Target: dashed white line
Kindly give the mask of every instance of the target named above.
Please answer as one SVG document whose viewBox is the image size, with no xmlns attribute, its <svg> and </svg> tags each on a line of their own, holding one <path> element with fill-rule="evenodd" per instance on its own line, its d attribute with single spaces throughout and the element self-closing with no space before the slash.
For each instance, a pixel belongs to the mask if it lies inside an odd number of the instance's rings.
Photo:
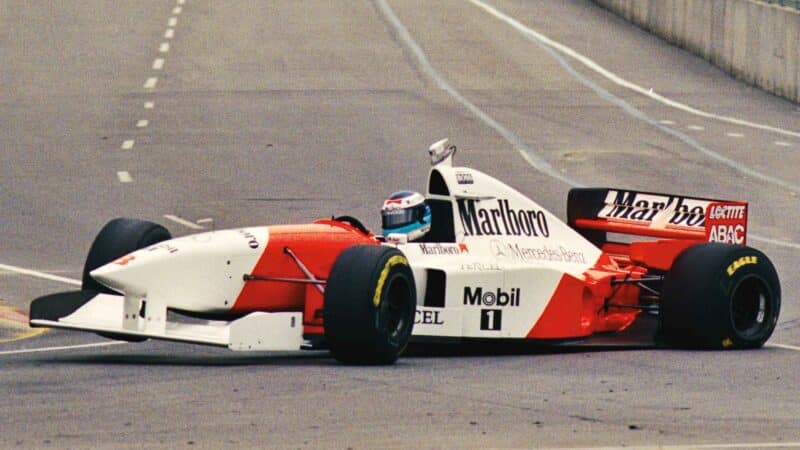
<svg viewBox="0 0 800 450">
<path fill-rule="evenodd" d="M 0 270 L 3 270 L 15 273 L 58 282 L 72 285 L 81 286 L 81 281 L 42 272 L 10 265 L 0 264 Z"/>
<path fill-rule="evenodd" d="M 66 346 L 48 347 L 16 350 L 0 351 L 0 355 L 8 355 L 23 354 L 43 352 L 88 348 L 100 347 L 126 344 L 129 342 L 121 341 L 112 341 L 110 342 L 104 342 L 87 344 L 83 344 Z"/>
<path fill-rule="evenodd" d="M 159 48 L 159 52 L 163 53 L 167 53 L 170 49 L 170 45 L 168 42 L 164 42 L 160 44 Z"/>
<path fill-rule="evenodd" d="M 135 143 L 135 141 L 133 140 L 126 140 L 121 144 L 121 148 L 125 150 L 128 150 L 133 148 Z"/>
<path fill-rule="evenodd" d="M 175 27 L 177 24 L 177 18 L 175 17 L 171 17 L 168 21 L 168 26 L 171 27 Z"/>
<path fill-rule="evenodd" d="M 773 144 L 777 146 L 785 147 L 789 147 L 793 145 L 789 142 L 783 141 L 774 141 Z"/>
<path fill-rule="evenodd" d="M 162 58 L 157 58 L 153 61 L 152 68 L 154 70 L 160 70 L 163 68 L 165 60 Z"/>
<path fill-rule="evenodd" d="M 178 5 L 183 5 L 185 4 L 185 0 L 179 0 L 177 1 Z"/>
<path fill-rule="evenodd" d="M 136 125 L 137 128 L 144 128 L 148 126 L 149 122 L 149 121 L 145 119 L 142 119 L 138 121 Z"/>
<path fill-rule="evenodd" d="M 198 230 L 203 230 L 206 228 L 198 224 L 171 214 L 166 214 L 162 216 L 169 220 L 182 225 L 191 229 Z"/>
<path fill-rule="evenodd" d="M 149 77 L 144 84 L 144 88 L 148 89 L 152 89 L 156 86 L 158 79 L 157 77 Z"/>
<path fill-rule="evenodd" d="M 144 108 L 147 109 L 153 109 L 155 105 L 156 104 L 152 101 L 148 101 L 144 103 Z"/>
<path fill-rule="evenodd" d="M 744 134 L 736 132 L 728 132 L 727 131 L 726 136 L 734 138 L 740 138 L 744 137 Z"/>
<path fill-rule="evenodd" d="M 698 131 L 702 131 L 706 129 L 702 126 L 696 125 L 689 125 L 687 128 L 691 130 Z"/>
<path fill-rule="evenodd" d="M 182 7 L 180 6 L 175 6 L 177 7 L 173 8 L 172 13 L 176 15 L 180 14 L 182 11 Z"/>
<path fill-rule="evenodd" d="M 665 125 L 674 125 L 675 123 L 674 121 L 670 120 L 660 120 L 659 123 Z"/>
<path fill-rule="evenodd" d="M 165 31 L 164 36 L 164 38 L 168 39 L 172 39 L 174 36 L 174 30 L 173 28 L 169 28 Z"/>
<path fill-rule="evenodd" d="M 124 183 L 129 183 L 133 181 L 133 179 L 129 172 L 125 171 L 119 171 L 118 170 L 117 175 L 119 182 Z"/>
</svg>

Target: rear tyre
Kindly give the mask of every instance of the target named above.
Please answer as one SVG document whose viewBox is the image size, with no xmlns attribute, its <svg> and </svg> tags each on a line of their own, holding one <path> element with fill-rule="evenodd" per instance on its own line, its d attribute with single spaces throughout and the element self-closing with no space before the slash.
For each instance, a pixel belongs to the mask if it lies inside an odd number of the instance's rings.
<svg viewBox="0 0 800 450">
<path fill-rule="evenodd" d="M 91 277 L 90 272 L 97 268 L 116 260 L 136 250 L 167 240 L 171 239 L 170 233 L 163 226 L 150 222 L 141 220 L 124 218 L 118 218 L 110 221 L 99 232 L 91 246 L 84 265 L 82 281 L 82 290 L 114 294 L 118 293 L 101 284 Z M 147 338 L 111 333 L 98 333 L 99 335 L 110 339 L 137 342 L 143 341 Z"/>
<path fill-rule="evenodd" d="M 325 291 L 324 316 L 325 337 L 334 358 L 343 363 L 377 365 L 394 363 L 406 347 L 412 331 L 416 308 L 416 290 L 413 276 L 407 260 L 399 250 L 389 247 L 373 245 L 364 245 L 346 248 L 336 260 L 330 273 Z"/>
<path fill-rule="evenodd" d="M 717 243 L 707 243 L 688 248 L 677 257 L 664 280 L 660 311 L 661 335 L 668 344 L 686 348 L 715 349 L 744 349 L 761 347 L 772 334 L 779 316 L 781 291 L 778 276 L 772 263 L 762 252 L 748 247 Z"/>
</svg>

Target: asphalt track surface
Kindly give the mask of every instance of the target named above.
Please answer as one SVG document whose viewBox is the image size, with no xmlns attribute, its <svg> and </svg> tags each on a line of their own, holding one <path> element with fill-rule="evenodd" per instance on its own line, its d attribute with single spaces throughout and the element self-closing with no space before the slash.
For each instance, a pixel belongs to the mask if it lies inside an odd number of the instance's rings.
<svg viewBox="0 0 800 450">
<path fill-rule="evenodd" d="M 178 447 L 373 448 L 599 447 L 738 448 L 800 447 L 800 327 L 799 228 L 800 110 L 798 106 L 739 83 L 703 61 L 636 28 L 585 1 L 476 1 L 335 0 L 277 1 L 165 0 L 52 2 L 7 0 L 0 4 L 0 282 L 0 448 Z M 213 217 L 217 228 L 302 221 L 348 213 L 376 228 L 380 201 L 395 189 L 424 187 L 428 145 L 445 136 L 460 147 L 457 160 L 501 178 L 563 217 L 569 185 L 616 186 L 750 201 L 751 244 L 770 255 L 782 278 L 783 306 L 777 330 L 766 347 L 756 351 L 715 352 L 639 349 L 570 349 L 511 353 L 440 351 L 411 355 L 391 367 L 344 367 L 321 352 L 249 354 L 171 343 L 119 344 L 88 334 L 53 331 L 35 334 L 20 323 L 32 297 L 73 287 L 92 237 L 107 220 L 121 215 L 159 221 L 179 235 L 195 231 L 180 222 Z M 659 96 L 706 113 L 667 105 Z"/>
</svg>

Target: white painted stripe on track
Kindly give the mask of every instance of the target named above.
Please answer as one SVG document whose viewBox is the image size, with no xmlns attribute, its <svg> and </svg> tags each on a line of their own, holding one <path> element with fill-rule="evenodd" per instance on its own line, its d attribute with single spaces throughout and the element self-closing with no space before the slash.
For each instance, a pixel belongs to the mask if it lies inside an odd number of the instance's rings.
<svg viewBox="0 0 800 450">
<path fill-rule="evenodd" d="M 133 179 L 129 172 L 125 171 L 118 171 L 117 173 L 117 177 L 120 183 L 129 183 L 133 181 Z"/>
<path fill-rule="evenodd" d="M 590 69 L 616 84 L 620 86 L 646 96 L 665 105 L 702 117 L 721 121 L 747 127 L 759 129 L 789 136 L 800 137 L 800 132 L 793 131 L 723 115 L 719 115 L 697 109 L 690 106 L 670 99 L 620 77 L 601 66 L 596 62 L 569 47 L 551 39 L 544 35 L 524 25 L 490 5 L 480 0 L 469 0 L 475 5 L 521 32 L 553 48 L 578 61 Z"/>
<path fill-rule="evenodd" d="M 171 17 L 168 21 L 168 26 L 171 27 L 175 27 L 177 24 L 177 18 L 175 17 Z"/>
<path fill-rule="evenodd" d="M 144 84 L 143 87 L 147 89 L 152 89 L 156 86 L 158 79 L 157 77 L 149 77 Z"/>
<path fill-rule="evenodd" d="M 421 69 L 443 90 L 485 124 L 494 130 L 510 143 L 528 164 L 543 173 L 572 186 L 583 186 L 571 179 L 554 168 L 545 160 L 539 157 L 531 147 L 510 130 L 498 122 L 467 99 L 448 83 L 430 63 L 425 54 L 385 0 L 375 0 L 376 4 L 386 19 L 416 59 Z"/>
<path fill-rule="evenodd" d="M 736 132 L 730 132 L 726 133 L 726 136 L 734 138 L 740 138 L 744 137 L 744 134 Z"/>
<path fill-rule="evenodd" d="M 156 104 L 152 101 L 148 101 L 144 103 L 144 108 L 147 109 L 153 109 L 155 105 Z"/>
<path fill-rule="evenodd" d="M 179 5 L 183 5 L 185 4 L 185 0 L 177 0 L 177 4 Z"/>
<path fill-rule="evenodd" d="M 159 52 L 163 53 L 167 53 L 168 52 L 170 48 L 170 44 L 168 42 L 164 42 L 160 44 L 159 48 Z"/>
<path fill-rule="evenodd" d="M 164 66 L 165 59 L 161 58 L 156 58 L 153 63 L 152 65 L 152 69 L 155 70 L 161 70 Z"/>
<path fill-rule="evenodd" d="M 135 141 L 133 140 L 126 140 L 121 144 L 121 148 L 125 150 L 128 150 L 133 148 L 135 144 Z"/>
<path fill-rule="evenodd" d="M 142 120 L 137 121 L 136 127 L 139 128 L 144 128 L 148 126 L 149 125 L 149 121 L 145 119 L 140 119 Z"/>
<path fill-rule="evenodd" d="M 182 218 L 174 215 L 168 214 L 163 215 L 164 218 L 184 226 L 191 229 L 198 230 L 203 230 L 206 228 L 198 224 Z"/>
<path fill-rule="evenodd" d="M 518 31 L 532 42 L 538 45 L 560 63 L 564 69 L 580 82 L 594 91 L 602 98 L 611 103 L 616 105 L 629 114 L 675 137 L 705 155 L 746 175 L 800 193 L 800 185 L 789 182 L 758 171 L 725 156 L 706 147 L 691 136 L 663 125 L 621 98 L 614 95 L 596 83 L 576 71 L 557 51 L 558 50 L 580 60 L 591 60 L 525 26 L 521 23 L 479 0 L 469 0 L 474 4 Z"/>
<path fill-rule="evenodd" d="M 790 350 L 796 351 L 800 351 L 800 346 L 796 346 L 792 345 L 777 343 L 768 343 L 764 345 L 768 347 L 773 347 Z"/>
<path fill-rule="evenodd" d="M 30 276 L 66 284 L 81 286 L 81 281 L 79 280 L 63 277 L 43 272 L 5 264 L 0 264 L 0 270 L 16 273 L 22 275 Z"/>
<path fill-rule="evenodd" d="M 168 39 L 172 39 L 174 36 L 174 29 L 170 28 L 167 28 L 164 34 L 164 38 Z"/>
<path fill-rule="evenodd" d="M 172 13 L 176 15 L 180 14 L 182 11 L 182 7 L 180 6 L 175 6 L 177 7 L 173 8 Z"/>
<path fill-rule="evenodd" d="M 0 355 L 10 355 L 25 354 L 56 351 L 90 348 L 103 347 L 118 345 L 128 344 L 128 342 L 122 341 L 112 341 L 110 342 L 105 342 L 86 344 L 82 344 L 67 346 L 61 346 L 37 348 L 13 350 L 0 351 Z"/>
</svg>

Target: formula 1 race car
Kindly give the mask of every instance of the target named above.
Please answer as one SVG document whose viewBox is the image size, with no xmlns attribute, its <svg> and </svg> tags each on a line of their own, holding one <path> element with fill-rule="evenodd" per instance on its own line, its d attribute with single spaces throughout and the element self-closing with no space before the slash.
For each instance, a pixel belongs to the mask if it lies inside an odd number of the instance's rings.
<svg viewBox="0 0 800 450">
<path fill-rule="evenodd" d="M 415 242 L 398 233 L 377 237 L 351 216 L 300 224 L 212 231 L 173 239 L 164 227 L 150 222 L 128 219 L 111 220 L 98 234 L 85 261 L 82 290 L 44 296 L 31 302 L 30 325 L 91 331 L 110 338 L 134 341 L 152 338 L 222 346 L 235 350 L 289 350 L 329 348 L 335 358 L 345 363 L 393 364 L 414 334 L 414 339 L 505 340 L 553 343 L 599 336 L 614 337 L 646 319 L 656 324 L 651 338 L 668 345 L 686 348 L 732 349 L 761 347 L 774 331 L 780 308 L 780 285 L 775 269 L 764 253 L 746 246 L 747 203 L 613 189 L 583 188 L 570 190 L 567 205 L 568 222 L 564 222 L 516 190 L 480 171 L 451 165 L 455 148 L 443 140 L 430 148 L 432 163 L 424 202 L 430 210 L 430 230 Z"/>
</svg>

